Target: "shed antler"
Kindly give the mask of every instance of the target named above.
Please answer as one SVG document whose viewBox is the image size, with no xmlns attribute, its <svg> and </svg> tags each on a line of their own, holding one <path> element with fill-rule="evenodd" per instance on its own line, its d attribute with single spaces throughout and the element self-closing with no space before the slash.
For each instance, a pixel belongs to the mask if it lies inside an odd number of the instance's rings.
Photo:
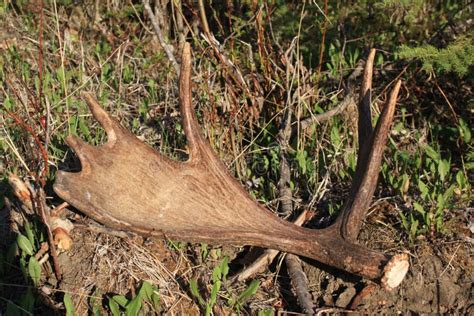
<svg viewBox="0 0 474 316">
<path fill-rule="evenodd" d="M 175 162 L 157 152 L 139 140 L 105 112 L 90 94 L 83 94 L 93 115 L 104 128 L 108 136 L 108 142 L 102 146 L 94 147 L 71 135 L 65 141 L 76 152 L 82 165 L 82 171 L 78 173 L 59 172 L 53 189 L 57 194 L 87 215 L 108 226 L 141 234 L 170 238 L 184 241 L 258 246 L 293 253 L 314 259 L 323 263 L 382 283 L 386 288 L 394 288 L 401 282 L 408 269 L 408 261 L 406 255 L 391 256 L 370 250 L 354 243 L 376 185 L 383 149 L 392 119 L 400 83 L 396 84 L 373 133 L 370 123 L 370 103 L 366 97 L 361 97 L 361 112 L 369 115 L 362 118 L 361 123 L 367 125 L 362 134 L 366 139 L 361 144 L 357 171 L 348 201 L 336 223 L 329 228 L 318 230 L 302 228 L 283 220 L 259 204 L 246 193 L 240 184 L 228 171 L 223 163 L 214 153 L 201 132 L 192 106 L 191 87 L 191 48 L 186 44 L 183 51 L 180 82 L 180 108 L 189 150 L 189 160 L 185 162 Z M 366 79 L 362 95 L 370 94 L 370 84 Z M 371 78 L 371 68 L 365 78 Z"/>
</svg>

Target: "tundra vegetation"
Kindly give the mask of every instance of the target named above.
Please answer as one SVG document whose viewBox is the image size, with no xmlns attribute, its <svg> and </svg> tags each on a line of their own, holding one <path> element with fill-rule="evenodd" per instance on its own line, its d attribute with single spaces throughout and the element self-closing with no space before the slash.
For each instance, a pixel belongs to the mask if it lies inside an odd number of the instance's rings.
<svg viewBox="0 0 474 316">
<path fill-rule="evenodd" d="M 0 314 L 13 315 L 64 313 L 68 315 L 232 314 L 275 315 L 282 311 L 312 313 L 324 312 L 419 313 L 473 313 L 473 257 L 474 225 L 472 199 L 474 152 L 472 139 L 474 38 L 471 0 L 429 1 L 416 0 L 292 1 L 269 0 L 249 1 L 121 1 L 22 0 L 0 2 L 0 285 Z M 154 239 L 100 225 L 61 199 L 52 189 L 58 170 L 79 171 L 82 164 L 64 140 L 72 134 L 95 146 L 107 142 L 107 134 L 91 115 L 81 94 L 87 91 L 128 130 L 162 154 L 179 161 L 187 160 L 188 148 L 179 108 L 179 66 L 185 41 L 192 47 L 192 100 L 200 126 L 215 153 L 250 195 L 281 218 L 315 230 L 331 226 L 339 215 L 357 173 L 359 138 L 357 101 L 365 67 L 374 48 L 371 110 L 374 127 L 397 80 L 402 80 L 392 127 L 382 158 L 378 183 L 358 238 L 358 243 L 388 256 L 404 253 L 411 265 L 403 283 L 391 291 L 374 282 L 306 258 L 253 247 L 184 242 L 173 238 Z M 126 184 L 119 194 L 128 194 Z"/>
</svg>

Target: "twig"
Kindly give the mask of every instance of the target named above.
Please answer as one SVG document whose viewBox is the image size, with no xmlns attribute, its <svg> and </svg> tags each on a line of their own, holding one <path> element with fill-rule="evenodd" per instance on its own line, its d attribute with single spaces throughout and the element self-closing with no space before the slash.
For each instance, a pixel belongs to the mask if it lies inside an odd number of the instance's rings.
<svg viewBox="0 0 474 316">
<path fill-rule="evenodd" d="M 41 109 L 41 101 L 43 97 L 43 52 L 43 46 L 44 41 L 43 37 L 44 33 L 44 4 L 43 0 L 40 0 L 40 18 L 39 33 L 38 56 L 38 70 L 39 82 L 37 103 L 39 108 Z M 48 149 L 50 137 L 50 121 L 49 117 L 50 113 L 50 109 L 49 104 L 47 106 L 46 119 L 43 121 L 42 113 L 37 113 L 40 118 L 40 124 L 45 130 L 46 135 L 45 136 L 45 141 L 44 143 L 45 151 L 48 152 Z M 47 160 L 45 163 L 48 164 Z"/>
<path fill-rule="evenodd" d="M 173 15 L 176 25 L 176 30 L 178 34 L 178 41 L 179 47 L 181 50 L 183 46 L 185 41 L 186 35 L 184 30 L 184 26 L 182 8 L 181 0 L 174 0 L 176 1 L 172 1 L 172 5 L 171 7 L 173 11 Z"/>
<path fill-rule="evenodd" d="M 448 263 L 445 268 L 441 273 L 437 279 L 441 278 L 451 265 L 451 264 L 455 257 L 458 251 L 461 246 L 461 244 L 459 244 L 455 250 Z"/>
<path fill-rule="evenodd" d="M 5 110 L 8 115 L 15 121 L 15 123 L 19 125 L 32 136 L 34 141 L 38 147 L 40 152 L 41 157 L 43 160 L 44 165 L 39 175 L 34 179 L 40 183 L 44 187 L 46 181 L 45 179 L 49 171 L 48 158 L 48 154 L 38 136 L 32 128 L 24 122 L 21 118 L 11 111 Z M 38 161 L 38 165 L 40 165 L 40 161 Z M 40 160 L 40 158 L 37 159 Z"/>
<path fill-rule="evenodd" d="M 46 122 L 45 120 L 46 128 L 46 132 L 45 139 L 44 143 L 45 151 L 48 152 L 49 142 L 50 144 L 51 126 L 51 106 L 49 101 L 47 97 L 45 97 L 46 111 Z"/>
<path fill-rule="evenodd" d="M 321 70 L 323 60 L 325 45 L 325 41 L 327 29 L 327 25 L 329 20 L 327 17 L 328 11 L 328 0 L 324 0 L 324 12 L 320 12 L 324 15 L 325 18 L 324 23 L 322 29 L 322 34 L 320 47 L 319 58 L 319 62 L 317 70 L 317 80 L 319 81 Z M 316 2 L 315 1 L 315 5 L 320 9 Z"/>
<path fill-rule="evenodd" d="M 264 253 L 251 263 L 251 264 L 234 276 L 232 278 L 232 282 L 239 282 L 244 281 L 248 279 L 254 275 L 263 271 L 272 263 L 275 258 L 280 252 L 280 251 L 272 249 L 266 249 Z"/>
<path fill-rule="evenodd" d="M 295 255 L 287 253 L 285 257 L 285 261 L 292 284 L 295 290 L 298 301 L 302 309 L 303 313 L 312 314 L 314 306 L 312 296 L 309 291 L 308 286 L 308 281 L 306 276 L 302 268 L 299 258 Z M 289 191 L 290 196 L 292 195 L 290 189 Z"/>
<path fill-rule="evenodd" d="M 171 45 L 167 44 L 163 35 L 163 33 L 157 20 L 157 18 L 154 14 L 150 6 L 149 1 L 150 0 L 143 0 L 144 7 L 151 21 L 156 34 L 160 43 L 172 65 L 178 75 L 180 74 L 180 67 L 172 51 Z"/>
<path fill-rule="evenodd" d="M 284 118 L 281 124 L 278 136 L 278 140 L 280 145 L 280 179 L 278 183 L 280 206 L 281 212 L 287 215 L 293 213 L 293 195 L 290 187 L 291 179 L 291 172 L 287 157 L 288 152 L 290 148 L 290 141 L 293 133 L 291 127 L 293 110 L 292 112 L 292 104 L 288 102 Z M 307 278 L 303 270 L 298 257 L 294 255 L 287 254 L 285 258 L 286 266 L 298 299 L 298 301 L 304 313 L 312 313 L 314 305 L 312 301 L 312 297 L 308 289 L 307 283 Z M 287 82 L 287 85 L 290 85 L 294 82 Z M 288 63 L 289 68 L 290 63 Z"/>
<path fill-rule="evenodd" d="M 317 313 L 313 314 L 317 316 L 322 315 L 331 315 L 347 313 L 351 313 L 352 311 L 348 309 L 333 307 L 323 307 L 325 308 L 320 308 L 315 311 Z"/>
<path fill-rule="evenodd" d="M 345 98 L 341 102 L 340 104 L 330 110 L 323 113 L 311 116 L 300 121 L 300 130 L 304 130 L 308 128 L 314 124 L 323 122 L 342 112 L 351 105 L 355 105 L 354 94 L 347 94 Z"/>
<path fill-rule="evenodd" d="M 205 10 L 205 8 L 203 0 L 198 0 L 198 4 L 200 13 L 201 20 L 203 29 L 206 34 L 209 38 L 210 31 L 206 15 Z"/>
<path fill-rule="evenodd" d="M 290 190 L 291 174 L 290 167 L 287 159 L 287 155 L 289 150 L 289 143 L 292 133 L 291 126 L 291 122 L 292 110 L 290 105 L 285 112 L 285 116 L 282 123 L 278 137 L 279 142 L 280 146 L 280 178 L 278 184 L 280 207 L 281 213 L 282 213 L 288 216 L 293 212 L 292 195 L 291 188 Z"/>
<path fill-rule="evenodd" d="M 43 1 L 40 1 L 40 14 L 39 33 L 38 54 L 38 66 L 39 84 L 39 88 L 38 99 L 37 103 L 41 109 L 41 102 L 43 91 L 43 43 L 44 21 L 44 5 Z"/>
<path fill-rule="evenodd" d="M 346 95 L 342 101 L 335 107 L 323 113 L 311 116 L 301 120 L 299 123 L 299 126 L 292 127 L 292 135 L 295 135 L 298 127 L 302 131 L 308 128 L 314 124 L 321 123 L 344 111 L 348 108 L 356 105 L 355 96 L 355 90 L 353 84 L 354 81 L 361 75 L 364 70 L 363 64 L 363 60 L 361 59 L 356 66 L 352 73 L 347 77 L 347 83 L 345 91 Z"/>
<path fill-rule="evenodd" d="M 292 284 L 297 296 L 299 304 L 301 307 L 303 313 L 312 315 L 314 312 L 314 306 L 312 296 L 309 291 L 307 286 L 308 280 L 306 274 L 303 272 L 301 262 L 297 255 L 287 253 L 285 259 L 285 261 Z"/>
<path fill-rule="evenodd" d="M 6 122 L 4 117 L 1 113 L 0 116 L 0 125 L 2 129 L 0 136 L 0 140 L 5 143 L 6 143 L 9 148 L 9 149 L 16 157 L 19 161 L 20 163 L 27 172 L 30 173 L 32 172 L 20 154 L 18 149 L 13 141 L 11 136 L 6 128 Z"/>
<path fill-rule="evenodd" d="M 449 99 L 445 93 L 439 85 L 436 79 L 434 82 L 437 88 L 440 92 L 448 105 L 453 115 L 454 120 L 459 124 L 459 119 L 457 113 L 455 112 L 453 107 L 452 104 Z"/>
<path fill-rule="evenodd" d="M 58 206 L 51 210 L 51 217 L 59 217 L 62 211 L 68 207 L 70 203 L 64 202 Z"/>
<path fill-rule="evenodd" d="M 38 260 L 40 260 L 43 256 L 49 249 L 49 246 L 47 242 L 42 242 L 39 251 L 33 256 Z"/>
<path fill-rule="evenodd" d="M 325 12 L 323 12 L 317 3 L 317 1 L 313 0 L 313 3 L 324 17 L 325 17 L 326 21 L 327 22 L 331 23 L 329 17 L 327 15 L 327 9 L 325 6 Z M 325 4 L 326 6 L 326 2 L 325 0 Z"/>
<path fill-rule="evenodd" d="M 219 59 L 229 75 L 233 78 L 233 80 L 243 88 L 247 94 L 247 95 L 251 96 L 251 93 L 247 84 L 241 72 L 227 56 L 223 50 L 220 44 L 217 40 L 212 33 L 207 34 L 201 33 L 202 38 L 209 44 L 214 51 L 216 55 Z"/>
<path fill-rule="evenodd" d="M 62 275 L 58 259 L 58 254 L 54 242 L 54 238 L 51 229 L 49 218 L 48 207 L 46 206 L 44 192 L 40 186 L 37 191 L 38 191 L 36 202 L 37 211 L 45 226 L 47 234 L 49 247 L 53 263 L 55 276 L 58 281 L 62 281 Z"/>
<path fill-rule="evenodd" d="M 71 126 L 70 121 L 71 123 L 71 117 L 69 107 L 70 94 L 68 92 L 68 86 L 66 83 L 65 60 L 65 53 L 66 53 L 65 49 L 64 41 L 61 37 L 62 32 L 60 30 L 59 13 L 58 15 L 57 1 L 55 0 L 53 2 L 54 13 L 56 24 L 56 35 L 58 39 L 59 49 L 60 56 L 61 62 L 60 70 L 62 75 L 62 87 L 64 94 L 65 107 L 67 120 L 68 134 L 72 134 Z"/>
</svg>

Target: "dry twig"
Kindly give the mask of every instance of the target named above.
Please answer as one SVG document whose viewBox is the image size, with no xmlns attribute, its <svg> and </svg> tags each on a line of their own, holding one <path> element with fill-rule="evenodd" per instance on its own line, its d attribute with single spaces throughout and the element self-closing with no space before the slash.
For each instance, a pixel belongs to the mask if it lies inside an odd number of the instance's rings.
<svg viewBox="0 0 474 316">
<path fill-rule="evenodd" d="M 364 74 L 365 82 L 371 85 L 371 78 L 367 77 L 372 74 L 373 62 L 375 55 L 375 49 L 372 49 L 366 62 L 369 67 L 363 67 L 362 59 L 357 65 L 347 79 L 347 86 L 345 90 L 346 95 L 340 103 L 332 109 L 320 114 L 312 115 L 304 119 L 299 122 L 299 129 L 303 131 L 315 124 L 321 123 L 341 113 L 347 109 L 356 105 L 355 95 L 356 91 L 353 85 L 355 80 L 360 76 L 363 71 L 367 71 Z M 365 101 L 363 110 L 369 109 L 368 113 L 363 114 L 364 118 L 365 118 L 364 124 L 368 124 L 366 121 L 367 116 L 370 123 L 370 109 L 371 91 L 366 86 L 361 89 L 363 93 L 360 93 L 360 103 Z M 292 134 L 295 134 L 297 126 L 294 126 L 292 130 Z"/>
<path fill-rule="evenodd" d="M 149 3 L 149 0 L 143 0 L 143 2 L 145 10 L 151 21 L 155 32 L 162 47 L 165 51 L 165 52 L 173 67 L 178 75 L 180 74 L 180 67 L 173 53 L 173 49 L 171 45 L 167 44 L 160 26 L 155 15 L 152 10 Z M 163 17 L 159 17 L 157 18 L 161 18 Z"/>
<path fill-rule="evenodd" d="M 300 121 L 299 125 L 300 130 L 304 130 L 315 124 L 323 122 L 342 112 L 352 105 L 356 105 L 353 94 L 347 94 L 345 98 L 335 107 L 323 113 L 311 116 Z"/>
<path fill-rule="evenodd" d="M 198 0 L 198 4 L 201 18 L 202 26 L 204 30 L 204 31 L 209 37 L 210 31 L 206 15 L 205 10 L 205 8 L 203 0 Z"/>
<path fill-rule="evenodd" d="M 53 263 L 55 276 L 58 281 L 62 281 L 62 275 L 60 267 L 58 258 L 58 254 L 55 246 L 53 233 L 51 228 L 50 221 L 49 209 L 46 204 L 44 192 L 42 188 L 39 188 L 36 200 L 37 211 L 46 229 L 48 240 L 49 247 Z"/>
<path fill-rule="evenodd" d="M 353 298 L 351 303 L 349 307 L 349 309 L 353 310 L 357 308 L 360 304 L 364 298 L 370 295 L 376 290 L 377 286 L 376 284 L 371 283 L 366 286 Z"/>
<path fill-rule="evenodd" d="M 313 314 L 314 305 L 311 293 L 309 292 L 308 285 L 308 281 L 307 277 L 302 268 L 301 262 L 298 256 L 288 253 L 285 258 L 285 262 L 287 266 L 288 272 L 299 303 L 303 313 L 308 314 Z"/>
</svg>

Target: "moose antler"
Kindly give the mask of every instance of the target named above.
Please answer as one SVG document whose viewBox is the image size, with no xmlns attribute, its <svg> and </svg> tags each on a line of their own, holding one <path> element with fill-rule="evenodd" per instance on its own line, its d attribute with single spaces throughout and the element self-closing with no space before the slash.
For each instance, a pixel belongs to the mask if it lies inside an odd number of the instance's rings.
<svg viewBox="0 0 474 316">
<path fill-rule="evenodd" d="M 191 54 L 189 44 L 186 44 L 183 51 L 180 81 L 180 107 L 184 129 L 188 141 L 189 159 L 185 162 L 172 161 L 139 140 L 105 112 L 89 93 L 84 96 L 94 117 L 104 127 L 109 141 L 102 146 L 94 147 L 71 135 L 66 138 L 66 142 L 76 153 L 82 165 L 82 171 L 78 173 L 59 172 L 53 189 L 62 198 L 92 218 L 110 227 L 136 232 L 140 234 L 170 238 L 184 241 L 258 246 L 275 249 L 308 257 L 328 265 L 374 280 L 379 280 L 386 288 L 394 288 L 402 281 L 408 269 L 408 260 L 405 254 L 393 256 L 373 251 L 354 243 L 375 187 L 383 149 L 393 116 L 398 91 L 401 83 L 397 82 L 373 132 L 371 127 L 370 116 L 362 119 L 361 123 L 366 125 L 365 141 L 361 143 L 358 166 L 350 197 L 338 220 L 330 228 L 315 230 L 299 227 L 280 218 L 252 199 L 212 150 L 201 131 L 192 106 L 191 87 Z M 361 103 L 366 114 L 371 106 L 364 96 Z M 370 83 L 365 85 L 362 95 L 370 93 Z"/>
</svg>

